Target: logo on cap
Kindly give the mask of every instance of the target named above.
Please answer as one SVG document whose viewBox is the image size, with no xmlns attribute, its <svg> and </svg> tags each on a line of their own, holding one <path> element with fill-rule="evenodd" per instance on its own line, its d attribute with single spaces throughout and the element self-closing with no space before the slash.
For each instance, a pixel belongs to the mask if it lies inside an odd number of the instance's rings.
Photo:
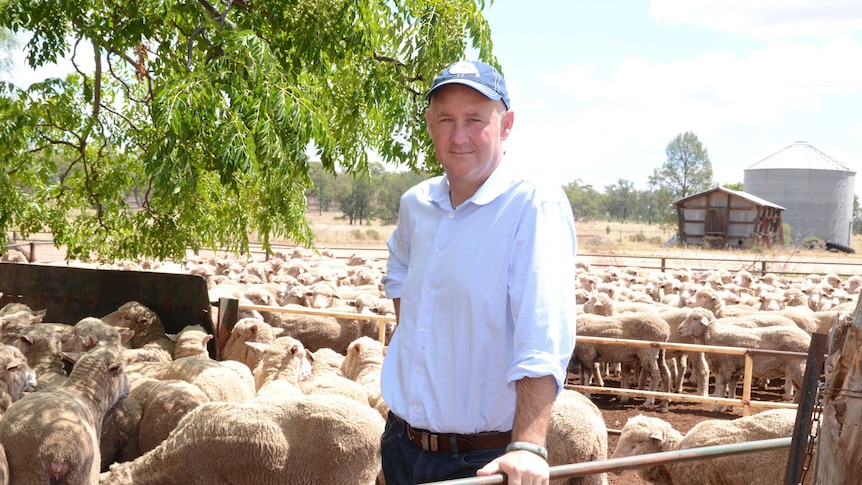
<svg viewBox="0 0 862 485">
<path fill-rule="evenodd" d="M 455 75 L 459 74 L 480 76 L 479 70 L 476 65 L 470 62 L 464 61 L 459 61 L 453 65 L 448 69 L 449 73 Z"/>
</svg>

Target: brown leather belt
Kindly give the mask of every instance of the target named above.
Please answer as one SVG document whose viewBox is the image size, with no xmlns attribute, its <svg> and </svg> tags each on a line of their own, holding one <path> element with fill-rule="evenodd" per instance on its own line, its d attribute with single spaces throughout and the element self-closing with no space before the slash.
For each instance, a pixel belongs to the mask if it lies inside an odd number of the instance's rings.
<svg viewBox="0 0 862 485">
<path fill-rule="evenodd" d="M 437 433 L 415 428 L 392 412 L 388 413 L 405 431 L 407 437 L 412 443 L 426 451 L 452 453 L 463 453 L 475 450 L 482 450 L 498 448 L 505 448 L 511 441 L 511 431 L 503 432 L 486 432 L 470 435 L 447 433 Z"/>
</svg>

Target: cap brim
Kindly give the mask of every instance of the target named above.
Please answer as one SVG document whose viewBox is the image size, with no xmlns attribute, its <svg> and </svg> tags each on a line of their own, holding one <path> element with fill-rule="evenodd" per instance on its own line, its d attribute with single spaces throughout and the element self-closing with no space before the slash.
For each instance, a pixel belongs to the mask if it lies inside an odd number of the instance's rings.
<svg viewBox="0 0 862 485">
<path fill-rule="evenodd" d="M 502 100 L 502 95 L 493 89 L 486 85 L 468 78 L 452 78 L 454 79 L 447 80 L 440 83 L 435 86 L 426 94 L 425 99 L 428 101 L 433 93 L 442 86 L 453 84 L 460 84 L 468 86 L 478 91 L 487 97 L 492 100 Z"/>
</svg>

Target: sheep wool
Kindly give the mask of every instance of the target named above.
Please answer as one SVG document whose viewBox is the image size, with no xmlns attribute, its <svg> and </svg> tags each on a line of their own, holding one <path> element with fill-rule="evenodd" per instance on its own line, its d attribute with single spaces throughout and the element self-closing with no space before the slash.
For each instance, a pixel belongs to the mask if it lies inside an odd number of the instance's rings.
<svg viewBox="0 0 862 485">
<path fill-rule="evenodd" d="M 0 424 L 0 442 L 6 450 L 10 482 L 19 485 L 33 485 L 51 483 L 97 484 L 101 463 L 99 443 L 103 419 L 107 411 L 129 393 L 129 384 L 124 372 L 121 349 L 111 346 L 99 346 L 81 356 L 65 383 L 61 386 L 29 394 L 10 406 Z"/>
<path fill-rule="evenodd" d="M 384 426 L 384 420 L 370 407 L 340 396 L 306 396 L 299 394 L 276 399 L 255 400 L 244 403 L 207 403 L 190 412 L 164 442 L 150 452 L 131 462 L 112 465 L 99 481 L 100 485 L 186 485 L 192 483 L 246 485 L 288 484 L 297 485 L 371 485 L 375 483 L 381 467 L 379 442 Z"/>
</svg>

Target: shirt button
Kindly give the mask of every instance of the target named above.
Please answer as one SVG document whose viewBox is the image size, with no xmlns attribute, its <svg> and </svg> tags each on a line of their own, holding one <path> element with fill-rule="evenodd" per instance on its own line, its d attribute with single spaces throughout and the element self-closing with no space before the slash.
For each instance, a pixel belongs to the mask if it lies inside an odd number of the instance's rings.
<svg viewBox="0 0 862 485">
<path fill-rule="evenodd" d="M 454 218 L 455 214 L 454 216 L 454 213 L 450 212 L 448 216 L 449 216 L 450 219 Z"/>
</svg>

